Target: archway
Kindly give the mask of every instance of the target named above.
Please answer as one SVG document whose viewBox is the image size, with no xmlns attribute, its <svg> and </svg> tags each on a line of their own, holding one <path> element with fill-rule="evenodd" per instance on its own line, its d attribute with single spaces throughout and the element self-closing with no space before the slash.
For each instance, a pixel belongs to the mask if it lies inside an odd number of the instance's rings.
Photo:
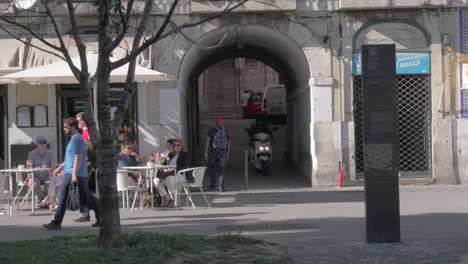
<svg viewBox="0 0 468 264">
<path fill-rule="evenodd" d="M 241 57 L 255 59 L 268 65 L 280 73 L 280 78 L 285 85 L 287 92 L 288 109 L 287 146 L 287 157 L 299 168 L 303 175 L 307 175 L 309 179 L 312 168 L 310 150 L 310 127 L 311 115 L 309 81 L 310 77 L 309 64 L 302 50 L 295 41 L 282 33 L 260 25 L 230 25 L 212 31 L 199 38 L 196 42 L 185 54 L 179 72 L 179 79 L 182 91 L 186 98 L 186 104 L 181 108 L 186 111 L 187 126 L 182 129 L 183 136 L 188 139 L 188 144 L 192 150 L 197 148 L 193 131 L 198 131 L 197 102 L 196 86 L 198 77 L 211 65 L 224 59 Z"/>
</svg>

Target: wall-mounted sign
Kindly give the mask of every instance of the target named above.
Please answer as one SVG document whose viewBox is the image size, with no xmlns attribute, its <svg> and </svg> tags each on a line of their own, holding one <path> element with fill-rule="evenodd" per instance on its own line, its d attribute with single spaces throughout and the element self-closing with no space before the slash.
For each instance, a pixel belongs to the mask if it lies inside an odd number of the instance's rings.
<svg viewBox="0 0 468 264">
<path fill-rule="evenodd" d="M 396 52 L 396 74 L 430 74 L 430 52 Z M 361 75 L 361 53 L 353 53 L 353 75 Z"/>
</svg>

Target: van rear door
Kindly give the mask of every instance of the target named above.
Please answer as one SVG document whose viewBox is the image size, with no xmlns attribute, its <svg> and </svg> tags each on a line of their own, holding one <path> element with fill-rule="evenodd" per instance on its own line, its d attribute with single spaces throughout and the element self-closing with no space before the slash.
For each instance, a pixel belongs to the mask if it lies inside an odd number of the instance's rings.
<svg viewBox="0 0 468 264">
<path fill-rule="evenodd" d="M 267 115 L 285 115 L 287 110 L 286 109 L 286 93 L 284 85 L 272 85 L 266 87 L 263 95 L 262 106 L 262 110 L 266 112 Z"/>
</svg>

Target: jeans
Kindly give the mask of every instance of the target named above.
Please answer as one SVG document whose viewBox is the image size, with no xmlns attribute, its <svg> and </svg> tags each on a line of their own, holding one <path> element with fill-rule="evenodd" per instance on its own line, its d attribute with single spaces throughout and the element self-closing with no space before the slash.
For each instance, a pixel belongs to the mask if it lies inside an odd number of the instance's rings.
<svg viewBox="0 0 468 264">
<path fill-rule="evenodd" d="M 90 191 L 88 184 L 88 177 L 78 177 L 78 182 L 77 180 L 78 185 L 80 201 L 80 208 L 84 208 L 85 206 L 90 209 L 94 210 L 97 221 L 99 221 L 100 214 L 100 210 L 99 203 L 97 199 Z M 59 203 L 54 217 L 54 222 L 58 224 L 62 223 L 65 214 L 66 208 L 66 201 L 68 197 L 69 185 L 71 184 L 72 176 L 71 174 L 65 174 L 63 182 L 60 189 L 58 199 Z"/>
<path fill-rule="evenodd" d="M 212 151 L 209 155 L 208 164 L 208 172 L 210 177 L 211 185 L 216 185 L 216 166 L 219 161 L 219 180 L 218 185 L 220 188 L 224 188 L 224 179 L 225 169 L 227 158 L 227 154 L 225 151 L 223 152 Z"/>
</svg>

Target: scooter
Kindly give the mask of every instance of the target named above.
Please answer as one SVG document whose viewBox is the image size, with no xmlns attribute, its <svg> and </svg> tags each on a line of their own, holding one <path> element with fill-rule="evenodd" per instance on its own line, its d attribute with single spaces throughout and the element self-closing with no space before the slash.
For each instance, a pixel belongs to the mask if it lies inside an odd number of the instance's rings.
<svg viewBox="0 0 468 264">
<path fill-rule="evenodd" d="M 271 141 L 272 135 L 265 133 L 262 132 L 251 135 L 248 154 L 250 163 L 262 176 L 268 176 L 269 172 L 270 160 L 272 160 L 272 148 Z M 273 128 L 272 131 L 274 131 L 278 128 Z M 245 130 L 249 133 L 249 128 Z"/>
</svg>

